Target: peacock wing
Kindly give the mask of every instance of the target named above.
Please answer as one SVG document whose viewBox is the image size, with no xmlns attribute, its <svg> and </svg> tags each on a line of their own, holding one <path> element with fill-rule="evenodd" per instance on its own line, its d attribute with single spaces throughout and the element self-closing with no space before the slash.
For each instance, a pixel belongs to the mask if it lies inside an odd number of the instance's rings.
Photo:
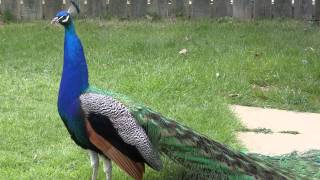
<svg viewBox="0 0 320 180">
<path fill-rule="evenodd" d="M 89 136 L 95 137 L 94 144 L 104 153 L 121 167 L 121 164 L 131 164 L 121 162 L 115 158 L 110 157 L 109 153 L 102 150 L 97 144 L 102 144 L 109 147 L 108 142 L 112 148 L 120 152 L 120 153 L 121 157 L 125 156 L 134 162 L 145 162 L 155 170 L 159 170 L 162 168 L 162 164 L 159 153 L 152 145 L 147 135 L 144 130 L 136 121 L 127 108 L 119 101 L 110 96 L 96 93 L 89 92 L 81 95 L 80 98 L 81 106 L 86 122 L 86 126 Z M 121 161 L 128 162 L 128 160 L 124 161 L 125 158 L 121 158 Z M 137 169 L 141 169 L 140 165 Z M 100 140 L 106 141 L 104 143 Z"/>
</svg>

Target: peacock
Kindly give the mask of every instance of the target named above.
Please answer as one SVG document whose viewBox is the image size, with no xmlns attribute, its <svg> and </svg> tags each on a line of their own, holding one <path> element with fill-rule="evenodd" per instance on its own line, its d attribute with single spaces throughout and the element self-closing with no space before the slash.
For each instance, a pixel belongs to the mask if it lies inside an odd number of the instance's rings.
<svg viewBox="0 0 320 180">
<path fill-rule="evenodd" d="M 136 103 L 126 97 L 111 91 L 104 91 L 89 85 L 88 78 L 88 70 L 85 56 L 82 44 L 76 32 L 72 17 L 73 12 L 80 12 L 79 7 L 72 1 L 69 9 L 58 12 L 52 20 L 53 24 L 60 24 L 65 28 L 64 51 L 64 58 L 62 74 L 58 97 L 58 112 L 65 126 L 74 142 L 81 147 L 88 151 L 92 168 L 92 180 L 96 180 L 97 178 L 100 156 L 104 165 L 104 170 L 107 180 L 111 180 L 112 176 L 112 161 L 116 164 L 125 172 L 135 180 L 142 180 L 145 172 L 145 165 L 147 165 L 156 171 L 161 171 L 164 167 L 163 157 L 167 158 L 194 173 L 193 179 L 210 179 L 216 173 L 221 173 L 228 171 L 247 175 L 253 179 L 294 179 L 293 175 L 265 163 L 263 161 L 240 152 L 234 151 L 220 143 L 208 138 L 177 122 L 164 116 L 148 107 L 144 105 Z M 188 179 L 192 179 L 190 175 Z"/>
</svg>

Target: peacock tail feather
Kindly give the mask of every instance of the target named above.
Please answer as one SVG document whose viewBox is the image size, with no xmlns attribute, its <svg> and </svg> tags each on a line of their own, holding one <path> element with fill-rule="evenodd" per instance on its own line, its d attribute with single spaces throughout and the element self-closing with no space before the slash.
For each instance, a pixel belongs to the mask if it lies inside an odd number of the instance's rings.
<svg viewBox="0 0 320 180">
<path fill-rule="evenodd" d="M 320 151 L 318 150 L 308 150 L 310 151 L 300 153 L 296 152 L 293 152 L 288 154 L 273 156 L 269 156 L 258 154 L 248 154 L 251 156 L 261 160 L 262 161 L 270 164 L 275 168 L 279 169 L 283 169 L 289 172 L 293 172 L 298 175 L 300 175 L 300 180 L 301 179 L 315 180 L 319 180 L 320 178 Z"/>
<path fill-rule="evenodd" d="M 152 142 L 156 148 L 172 160 L 195 172 L 200 172 L 201 175 L 211 176 L 214 174 L 224 174 L 228 175 L 232 172 L 238 174 L 244 173 L 253 176 L 257 179 L 294 179 L 292 174 L 273 168 L 262 161 L 239 152 L 233 151 L 225 146 L 215 141 L 209 139 L 204 136 L 197 133 L 189 128 L 156 113 L 145 107 L 141 106 L 135 108 L 132 113 L 146 131 Z"/>
<path fill-rule="evenodd" d="M 109 91 L 104 91 L 91 87 L 85 92 L 91 92 L 111 96 L 120 101 L 129 108 L 131 113 L 133 116 L 143 128 L 148 136 L 154 148 L 176 163 L 181 165 L 190 171 L 187 172 L 193 172 L 187 179 L 209 179 L 217 179 L 215 178 L 218 174 L 220 180 L 223 177 L 222 179 L 230 179 L 230 177 L 243 177 L 239 179 L 253 179 L 253 177 L 257 179 L 296 179 L 298 175 L 293 174 L 271 165 L 257 156 L 250 156 L 246 154 L 231 150 L 231 149 L 196 132 L 187 127 L 180 124 L 175 121 L 165 117 L 140 104 L 136 103 L 129 98 L 120 94 Z"/>
</svg>

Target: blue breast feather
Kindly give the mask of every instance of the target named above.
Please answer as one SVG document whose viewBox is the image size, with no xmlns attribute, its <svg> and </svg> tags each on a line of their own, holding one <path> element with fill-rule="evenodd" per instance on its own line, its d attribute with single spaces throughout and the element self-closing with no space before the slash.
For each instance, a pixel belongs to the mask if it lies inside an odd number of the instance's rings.
<svg viewBox="0 0 320 180">
<path fill-rule="evenodd" d="M 80 103 L 79 98 L 82 93 L 89 87 L 88 78 L 88 72 L 85 57 L 81 43 L 75 31 L 72 21 L 65 29 L 64 59 L 63 69 L 62 74 L 60 85 L 58 101 L 58 110 L 60 115 L 70 134 L 77 144 L 84 148 L 88 148 L 92 146 L 88 139 L 86 135 L 84 123 L 84 118 L 81 114 Z"/>
</svg>

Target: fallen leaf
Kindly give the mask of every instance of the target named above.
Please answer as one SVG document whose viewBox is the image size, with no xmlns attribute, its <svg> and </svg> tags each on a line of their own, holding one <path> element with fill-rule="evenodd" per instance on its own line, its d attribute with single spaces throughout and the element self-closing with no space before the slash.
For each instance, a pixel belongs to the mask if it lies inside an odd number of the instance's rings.
<svg viewBox="0 0 320 180">
<path fill-rule="evenodd" d="M 186 48 L 182 49 L 179 51 L 179 55 L 180 54 L 184 55 L 187 54 L 187 52 L 188 52 Z"/>
</svg>

